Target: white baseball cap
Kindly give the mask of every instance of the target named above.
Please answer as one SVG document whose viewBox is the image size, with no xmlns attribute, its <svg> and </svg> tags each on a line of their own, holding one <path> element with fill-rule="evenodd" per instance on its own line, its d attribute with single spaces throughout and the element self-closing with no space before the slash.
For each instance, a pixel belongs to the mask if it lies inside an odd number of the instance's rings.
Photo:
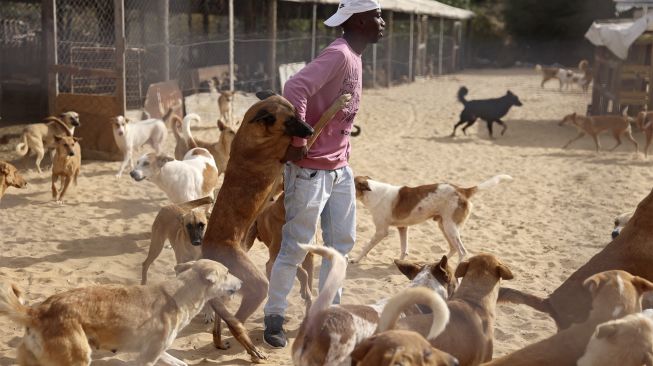
<svg viewBox="0 0 653 366">
<path fill-rule="evenodd" d="M 325 21 L 324 24 L 330 27 L 340 26 L 342 24 L 354 14 L 365 12 L 377 9 L 380 9 L 380 4 L 378 0 L 341 0 L 336 13 Z"/>
</svg>

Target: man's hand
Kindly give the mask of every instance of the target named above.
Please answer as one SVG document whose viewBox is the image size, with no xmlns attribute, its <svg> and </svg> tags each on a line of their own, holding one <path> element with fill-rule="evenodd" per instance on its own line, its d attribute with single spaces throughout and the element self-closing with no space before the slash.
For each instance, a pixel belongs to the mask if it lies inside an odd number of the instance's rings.
<svg viewBox="0 0 653 366">
<path fill-rule="evenodd" d="M 290 145 L 289 146 L 284 156 L 281 161 L 282 162 L 284 163 L 288 161 L 297 161 L 302 159 L 306 156 L 308 151 L 306 146 L 297 147 Z"/>
</svg>

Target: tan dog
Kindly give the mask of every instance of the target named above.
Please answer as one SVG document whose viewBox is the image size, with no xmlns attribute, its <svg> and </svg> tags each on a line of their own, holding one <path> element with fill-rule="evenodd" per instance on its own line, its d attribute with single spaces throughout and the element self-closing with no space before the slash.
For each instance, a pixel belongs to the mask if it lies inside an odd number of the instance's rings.
<svg viewBox="0 0 653 366">
<path fill-rule="evenodd" d="M 243 243 L 243 247 L 248 252 L 251 248 L 256 238 L 267 246 L 269 253 L 269 258 L 266 264 L 266 274 L 269 281 L 273 264 L 277 257 L 281 246 L 282 236 L 282 228 L 285 222 L 284 194 L 281 194 L 277 199 L 269 204 L 258 216 L 250 228 Z M 300 293 L 308 310 L 312 302 L 312 288 L 314 267 L 313 254 L 309 252 L 306 257 L 301 266 L 297 268 L 296 276 L 300 283 Z"/>
<path fill-rule="evenodd" d="M 56 150 L 53 162 L 52 173 L 52 180 L 51 187 L 53 200 L 59 203 L 63 203 L 62 199 L 69 186 L 72 179 L 77 186 L 77 179 L 80 171 L 81 163 L 81 148 L 79 144 L 80 138 L 68 136 L 55 135 L 56 146 Z M 54 183 L 60 178 L 61 182 L 61 191 L 58 191 Z"/>
<path fill-rule="evenodd" d="M 217 197 L 202 244 L 202 257 L 222 262 L 237 277 L 243 281 L 241 306 L 233 317 L 220 302 L 212 301 L 211 304 L 219 316 L 226 320 L 233 335 L 246 349 L 255 360 L 266 357 L 252 344 L 242 323 L 255 311 L 267 295 L 268 281 L 241 247 L 245 234 L 265 204 L 283 167 L 282 160 L 293 136 L 306 137 L 313 133 L 313 128 L 296 118 L 294 107 L 285 98 L 269 93 L 257 93 L 262 100 L 254 104 L 246 113 L 242 123 L 233 141 L 231 154 L 222 185 Z M 220 323 L 217 319 L 214 331 L 214 345 L 225 348 L 220 338 Z"/>
<path fill-rule="evenodd" d="M 548 297 L 543 298 L 517 290 L 506 288 L 501 288 L 500 295 L 500 301 L 504 301 L 531 306 L 537 310 L 547 313 L 554 319 L 559 329 L 566 329 L 573 323 L 580 323 L 586 320 L 590 310 L 592 299 L 582 286 L 584 280 L 597 273 L 607 270 L 619 269 L 644 278 L 653 281 L 653 250 L 653 191 L 639 205 L 633 216 L 615 239 L 575 272 L 566 280 Z"/>
<path fill-rule="evenodd" d="M 233 91 L 221 91 L 217 100 L 220 113 L 220 119 L 228 125 L 232 125 L 234 123 L 233 118 L 233 103 L 235 92 Z"/>
<path fill-rule="evenodd" d="M 623 116 L 614 115 L 592 116 L 580 116 L 575 113 L 566 115 L 558 125 L 562 126 L 566 123 L 571 123 L 578 129 L 578 135 L 567 142 L 562 148 L 567 148 L 570 144 L 588 134 L 593 138 L 596 147 L 596 151 L 599 152 L 601 146 L 598 136 L 604 132 L 611 131 L 617 143 L 610 151 L 614 150 L 621 145 L 621 136 L 623 135 L 635 145 L 636 153 L 638 152 L 638 142 L 633 138 L 629 118 L 624 112 Z"/>
<path fill-rule="evenodd" d="M 598 325 L 604 322 L 641 311 L 641 305 L 642 293 L 653 290 L 653 283 L 640 277 L 634 276 L 626 272 L 617 270 L 604 272 L 594 275 L 583 282 L 586 291 L 592 298 L 592 309 L 587 320 L 580 324 L 575 324 L 551 337 L 531 345 L 501 358 L 492 361 L 486 364 L 496 366 L 502 365 L 509 366 L 575 366 L 577 361 L 583 354 L 590 338 Z M 623 365 L 620 362 L 613 365 Z"/>
<path fill-rule="evenodd" d="M 460 263 L 456 269 L 455 274 L 458 278 L 462 277 L 462 281 L 455 293 L 447 303 L 451 316 L 446 328 L 439 336 L 430 342 L 434 347 L 450 354 L 459 360 L 461 366 L 479 365 L 492 359 L 494 334 L 495 312 L 500 280 L 509 280 L 513 278 L 512 271 L 491 254 L 480 254 Z M 398 328 L 414 330 L 424 336 L 429 332 L 426 326 L 430 323 L 431 314 L 425 314 L 405 317 L 399 320 Z"/>
<path fill-rule="evenodd" d="M 363 259 L 371 249 L 387 236 L 389 227 L 396 226 L 400 235 L 401 254 L 401 260 L 408 254 L 407 233 L 408 226 L 415 225 L 432 219 L 437 222 L 440 229 L 448 243 L 450 248 L 447 257 L 452 258 L 454 254 L 458 254 L 461 261 L 467 253 L 460 236 L 460 230 L 463 226 L 471 211 L 472 205 L 470 198 L 478 192 L 491 188 L 498 184 L 503 180 L 513 180 L 509 175 L 497 175 L 473 187 L 464 188 L 451 184 L 443 183 L 424 185 L 413 187 L 393 185 L 374 180 L 366 176 L 356 176 L 354 180 L 356 192 L 356 198 L 361 201 L 371 213 L 375 228 L 374 235 L 361 251 L 351 262 L 356 263 Z"/>
<path fill-rule="evenodd" d="M 383 299 L 371 305 L 331 305 L 315 315 L 317 323 L 322 324 L 318 332 L 312 332 L 311 340 L 304 342 L 303 346 L 293 344 L 293 350 L 297 349 L 299 354 L 292 353 L 296 360 L 311 360 L 314 364 L 337 365 L 346 363 L 349 355 L 361 340 L 373 335 L 380 323 L 380 314 L 391 303 L 391 299 Z M 395 260 L 395 264 L 403 274 L 410 279 L 409 288 L 427 288 L 429 293 L 435 293 L 443 300 L 447 299 L 453 292 L 455 288 L 455 278 L 445 255 L 440 262 L 421 264 L 399 260 Z M 406 314 L 421 314 L 421 309 L 416 306 L 410 308 L 406 305 L 392 305 L 400 308 Z M 446 319 L 437 319 L 436 323 L 446 324 Z M 421 304 L 428 304 L 432 302 L 415 302 Z M 400 297 L 404 300 L 395 299 L 396 303 L 406 300 Z M 384 329 L 389 329 L 388 325 L 384 325 Z"/>
<path fill-rule="evenodd" d="M 26 328 L 25 335 L 18 349 L 18 362 L 21 366 L 36 365 L 90 365 L 92 348 L 117 352 L 138 352 L 136 365 L 155 365 L 158 359 L 169 365 L 183 366 L 187 364 L 165 352 L 179 333 L 202 308 L 207 300 L 215 298 L 226 298 L 239 289 L 240 281 L 230 275 L 224 266 L 209 260 L 200 260 L 195 262 L 185 263 L 176 268 L 180 273 L 176 278 L 160 284 L 143 286 L 103 285 L 75 289 L 51 296 L 42 303 L 31 307 L 23 305 L 16 286 L 0 285 L 0 313 Z"/>
<path fill-rule="evenodd" d="M 351 354 L 351 365 L 358 366 L 393 366 L 397 365 L 410 366 L 458 366 L 458 362 L 454 357 L 436 349 L 419 333 L 408 330 L 394 330 L 393 328 L 399 315 L 408 307 L 417 304 L 429 304 L 434 315 L 427 338 L 432 339 L 443 331 L 449 318 L 449 311 L 444 301 L 439 295 L 425 288 L 418 287 L 404 290 L 390 299 L 381 316 L 376 334 L 363 340 L 354 350 Z"/>
<path fill-rule="evenodd" d="M 577 366 L 611 366 L 615 365 L 626 366 L 653 366 L 653 311 L 649 309 L 641 313 L 631 314 L 620 319 L 606 322 L 598 325 L 588 344 L 584 355 L 577 362 Z"/>
<path fill-rule="evenodd" d="M 236 134 L 234 130 L 223 123 L 219 119 L 217 123 L 218 128 L 221 132 L 217 142 L 209 142 L 200 140 L 193 138 L 190 129 L 190 123 L 194 121 L 199 124 L 200 118 L 197 114 L 189 114 L 180 122 L 178 118 L 173 121 L 173 131 L 176 139 L 175 158 L 179 160 L 183 157 L 186 152 L 192 148 L 199 147 L 207 149 L 214 158 L 218 169 L 218 175 L 222 174 L 226 171 L 227 165 L 231 151 L 231 146 Z M 181 132 L 179 129 L 179 123 L 181 123 Z"/>
<path fill-rule="evenodd" d="M 147 274 L 149 267 L 160 254 L 166 241 L 170 243 L 175 255 L 176 263 L 180 264 L 196 260 L 201 257 L 201 243 L 208 221 L 207 217 L 210 213 L 212 200 L 208 197 L 180 204 L 172 204 L 161 208 L 152 225 L 151 241 L 147 257 L 142 265 L 142 285 L 147 284 Z"/>
<path fill-rule="evenodd" d="M 18 171 L 16 167 L 11 164 L 4 161 L 0 161 L 0 201 L 8 187 L 23 188 L 28 184 L 23 177 Z"/>
<path fill-rule="evenodd" d="M 58 117 L 52 116 L 46 118 L 44 123 L 31 124 L 25 128 L 21 137 L 21 141 L 16 147 L 16 151 L 22 156 L 26 155 L 30 150 L 36 154 L 36 168 L 39 173 L 42 173 L 40 165 L 46 151 L 50 151 L 51 158 L 53 158 L 56 141 L 55 140 L 55 135 L 62 135 L 73 136 L 75 127 L 80 127 L 79 116 L 76 112 L 70 111 L 62 114 Z"/>
<path fill-rule="evenodd" d="M 650 146 L 653 139 L 653 112 L 647 112 L 642 111 L 638 115 L 636 119 L 636 123 L 639 129 L 645 134 L 646 142 L 645 149 L 644 147 L 645 153 L 645 157 L 648 157 L 648 151 Z"/>
</svg>

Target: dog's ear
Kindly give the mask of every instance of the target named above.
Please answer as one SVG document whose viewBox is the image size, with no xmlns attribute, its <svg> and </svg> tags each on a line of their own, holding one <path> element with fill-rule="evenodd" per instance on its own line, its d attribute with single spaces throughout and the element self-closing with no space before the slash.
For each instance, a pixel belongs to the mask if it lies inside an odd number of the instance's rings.
<svg viewBox="0 0 653 366">
<path fill-rule="evenodd" d="M 368 353 L 374 345 L 374 340 L 377 336 L 373 336 L 365 339 L 359 344 L 355 348 L 350 355 L 351 359 L 351 366 L 355 366 L 365 358 Z"/>
<path fill-rule="evenodd" d="M 0 162 L 0 173 L 5 174 L 3 175 L 7 175 L 11 172 L 10 171 L 9 165 L 3 162 Z"/>
<path fill-rule="evenodd" d="M 22 296 L 23 294 L 22 289 L 21 291 L 15 283 L 12 283 L 11 285 L 11 289 L 13 293 L 16 297 L 18 299 L 19 303 L 24 305 L 25 302 Z"/>
<path fill-rule="evenodd" d="M 224 131 L 226 129 L 226 125 L 219 119 L 218 118 L 217 124 L 218 128 L 220 131 Z"/>
<path fill-rule="evenodd" d="M 371 191 L 371 189 L 369 186 L 368 178 L 369 180 L 370 178 L 366 176 L 365 175 L 364 179 L 355 179 L 355 189 L 362 192 L 365 191 Z"/>
<path fill-rule="evenodd" d="M 509 89 L 507 92 L 507 95 L 513 96 L 514 95 Z"/>
<path fill-rule="evenodd" d="M 64 137 L 64 135 L 58 135 L 58 134 L 54 136 L 56 142 L 57 142 L 61 141 Z"/>
<path fill-rule="evenodd" d="M 180 264 L 175 265 L 174 269 L 176 274 L 178 275 L 188 270 L 194 265 L 195 261 L 191 261 L 191 262 L 180 263 Z"/>
<path fill-rule="evenodd" d="M 270 125 L 274 124 L 276 120 L 275 116 L 265 109 L 260 109 L 254 117 L 250 122 L 261 122 L 267 124 L 265 125 Z"/>
<path fill-rule="evenodd" d="M 404 260 L 394 259 L 394 263 L 401 273 L 405 275 L 410 280 L 414 279 L 419 272 L 423 269 L 424 265 L 419 264 L 411 262 Z"/>
<path fill-rule="evenodd" d="M 603 275 L 601 274 L 596 274 L 586 279 L 583 283 L 583 287 L 584 287 L 589 291 L 592 296 L 594 296 L 600 284 L 603 279 Z"/>
<path fill-rule="evenodd" d="M 618 327 L 617 324 L 611 323 L 607 324 L 599 325 L 596 330 L 596 338 L 599 339 L 607 339 L 612 337 L 616 335 L 618 331 Z"/>
<path fill-rule="evenodd" d="M 73 137 L 74 141 L 77 142 L 81 141 L 84 139 L 81 137 Z"/>
<path fill-rule="evenodd" d="M 652 291 L 653 289 L 653 283 L 643 278 L 635 275 L 631 281 L 633 285 L 637 290 L 640 294 L 648 291 Z"/>
<path fill-rule="evenodd" d="M 438 265 L 439 268 L 446 272 L 448 268 L 448 257 L 445 255 L 443 255 L 443 256 L 439 262 Z"/>
<path fill-rule="evenodd" d="M 499 264 L 497 268 L 499 277 L 504 280 L 511 280 L 515 277 L 511 271 L 508 267 L 503 264 Z"/>
<path fill-rule="evenodd" d="M 468 269 L 470 262 L 468 261 L 464 261 L 459 263 L 455 271 L 455 277 L 458 278 L 464 277 Z"/>
<path fill-rule="evenodd" d="M 175 159 L 173 158 L 165 155 L 161 155 L 156 157 L 156 160 L 159 166 L 162 166 L 168 162 L 172 161 Z"/>
<path fill-rule="evenodd" d="M 271 90 L 262 90 L 264 91 L 259 91 L 254 94 L 260 99 L 258 100 L 264 100 L 272 96 L 279 95 L 277 94 Z"/>
</svg>

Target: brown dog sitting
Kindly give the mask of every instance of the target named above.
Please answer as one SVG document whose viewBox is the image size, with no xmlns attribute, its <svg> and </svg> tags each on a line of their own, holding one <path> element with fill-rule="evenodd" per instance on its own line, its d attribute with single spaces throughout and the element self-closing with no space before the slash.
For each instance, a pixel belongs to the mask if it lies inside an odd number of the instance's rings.
<svg viewBox="0 0 653 366">
<path fill-rule="evenodd" d="M 573 323 L 580 323 L 585 321 L 591 309 L 592 298 L 583 288 L 583 281 L 594 274 L 608 270 L 620 269 L 637 276 L 653 281 L 653 224 L 653 191 L 645 199 L 640 202 L 633 216 L 615 239 L 575 272 L 566 280 L 550 295 L 544 298 L 513 289 L 501 288 L 499 301 L 509 302 L 528 305 L 538 310 L 549 314 L 555 321 L 559 329 L 566 329 Z"/>
<path fill-rule="evenodd" d="M 81 148 L 79 144 L 80 138 L 69 136 L 55 135 L 56 146 L 56 150 L 53 162 L 52 173 L 52 182 L 51 186 L 53 199 L 58 203 L 63 203 L 62 199 L 68 188 L 72 179 L 77 186 L 77 178 L 79 174 L 81 165 Z M 60 177 L 61 183 L 61 189 L 59 192 L 54 184 Z"/>
<path fill-rule="evenodd" d="M 592 309 L 587 320 L 580 324 L 575 324 L 551 337 L 486 364 L 494 366 L 575 366 L 577 361 L 583 354 L 590 338 L 598 325 L 604 322 L 641 311 L 641 305 L 642 293 L 653 290 L 653 283 L 640 277 L 634 276 L 624 271 L 617 270 L 603 272 L 592 276 L 583 282 L 586 291 L 592 298 Z"/>
<path fill-rule="evenodd" d="M 16 167 L 11 164 L 4 161 L 0 161 L 0 200 L 8 187 L 23 188 L 28 184 L 23 177 L 18 171 Z"/>
<path fill-rule="evenodd" d="M 363 340 L 354 350 L 351 354 L 351 366 L 393 366 L 397 365 L 410 366 L 458 366 L 458 361 L 450 355 L 435 348 L 421 335 L 414 331 L 392 329 L 400 313 L 408 307 L 418 303 L 423 304 L 429 304 L 433 314 L 429 338 L 433 338 L 443 331 L 449 317 L 449 311 L 444 301 L 434 292 L 422 287 L 417 287 L 404 290 L 389 300 L 382 314 L 376 334 Z"/>
<path fill-rule="evenodd" d="M 221 133 L 217 141 L 211 142 L 195 139 L 192 135 L 190 129 L 190 123 L 194 121 L 199 124 L 199 116 L 196 114 L 189 114 L 181 122 L 177 116 L 173 116 L 173 130 L 176 141 L 175 156 L 176 160 L 182 160 L 184 156 L 191 148 L 198 147 L 202 147 L 208 150 L 214 158 L 216 164 L 218 168 L 218 175 L 222 174 L 226 171 L 227 165 L 231 151 L 231 145 L 235 137 L 236 133 L 232 128 L 226 125 L 220 120 L 217 121 L 217 126 Z"/>
<path fill-rule="evenodd" d="M 457 358 L 461 365 L 476 365 L 491 360 L 493 351 L 495 312 L 500 280 L 509 280 L 513 278 L 512 271 L 491 254 L 480 254 L 460 263 L 456 269 L 455 276 L 462 279 L 461 283 L 455 293 L 447 303 L 451 314 L 449 322 L 444 331 L 436 338 L 430 341 L 431 345 Z M 398 328 L 414 330 L 425 336 L 428 332 L 427 327 L 432 316 L 428 313 L 423 315 L 407 316 L 399 321 Z"/>
</svg>

